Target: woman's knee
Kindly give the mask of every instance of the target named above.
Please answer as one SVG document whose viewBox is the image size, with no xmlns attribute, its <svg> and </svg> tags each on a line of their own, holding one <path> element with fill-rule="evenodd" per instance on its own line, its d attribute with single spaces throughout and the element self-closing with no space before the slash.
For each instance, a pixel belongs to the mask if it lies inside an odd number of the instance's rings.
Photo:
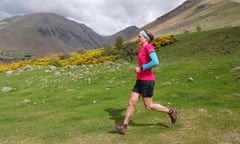
<svg viewBox="0 0 240 144">
<path fill-rule="evenodd" d="M 146 111 L 147 110 L 151 110 L 152 108 L 151 104 L 149 103 L 144 103 Z"/>
<path fill-rule="evenodd" d="M 130 100 L 128 104 L 128 107 L 135 107 L 135 106 L 137 102 L 138 101 L 132 100 Z"/>
<path fill-rule="evenodd" d="M 152 108 L 152 99 L 150 98 L 144 98 L 144 105 L 147 110 L 151 110 Z"/>
<path fill-rule="evenodd" d="M 132 93 L 128 104 L 128 107 L 135 107 L 136 104 L 139 98 L 139 94 L 135 93 Z"/>
</svg>

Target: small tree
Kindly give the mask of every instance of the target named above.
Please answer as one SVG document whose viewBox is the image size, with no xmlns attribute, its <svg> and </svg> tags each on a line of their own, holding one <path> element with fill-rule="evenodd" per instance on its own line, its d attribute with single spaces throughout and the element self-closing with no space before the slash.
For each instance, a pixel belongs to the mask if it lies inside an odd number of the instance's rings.
<svg viewBox="0 0 240 144">
<path fill-rule="evenodd" d="M 111 45 L 107 44 L 105 44 L 103 45 L 104 51 L 103 55 L 109 55 L 107 56 L 112 55 L 116 55 L 117 53 L 115 49 L 114 51 L 114 49 Z"/>
<path fill-rule="evenodd" d="M 136 56 L 136 55 L 138 51 L 138 45 L 136 43 L 132 42 L 131 43 L 127 43 L 124 48 L 125 48 L 125 59 L 130 62 L 133 62 L 134 56 Z"/>
<path fill-rule="evenodd" d="M 199 32 L 203 29 L 199 26 L 199 25 L 196 27 L 198 33 Z"/>
<path fill-rule="evenodd" d="M 123 47 L 123 40 L 121 36 L 120 36 L 116 38 L 115 47 L 119 52 Z"/>
</svg>

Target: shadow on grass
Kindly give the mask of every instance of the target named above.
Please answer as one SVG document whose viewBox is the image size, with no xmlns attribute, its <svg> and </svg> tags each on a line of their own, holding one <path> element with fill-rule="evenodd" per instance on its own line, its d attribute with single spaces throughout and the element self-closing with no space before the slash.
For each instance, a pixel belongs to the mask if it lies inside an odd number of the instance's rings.
<svg viewBox="0 0 240 144">
<path fill-rule="evenodd" d="M 132 121 L 130 123 L 131 126 L 141 127 L 145 127 L 152 126 L 150 127 L 155 126 L 159 126 L 165 128 L 170 128 L 169 125 L 168 125 L 161 123 L 157 123 L 153 124 L 155 123 L 151 124 L 150 123 L 148 124 L 140 123 L 136 123 Z"/>
<path fill-rule="evenodd" d="M 115 121 L 115 125 L 114 123 L 113 128 L 114 130 L 114 126 L 117 124 L 121 124 L 123 122 L 125 115 L 121 114 L 126 110 L 125 108 L 119 109 L 107 108 L 109 109 L 105 109 L 106 113 L 107 111 L 111 117 L 109 118 Z M 165 128 L 171 128 L 167 125 L 162 123 L 148 124 L 140 123 L 136 123 L 131 120 L 129 124 L 129 125 L 137 127 L 148 127 L 152 126 L 150 127 L 154 126 L 158 127 L 159 126 Z M 111 131 L 108 132 L 110 133 L 118 133 L 117 131 L 113 130 Z"/>
<path fill-rule="evenodd" d="M 115 122 L 113 126 L 112 125 L 113 130 L 108 132 L 108 133 L 112 133 L 112 134 L 116 133 L 114 134 L 119 134 L 119 131 L 118 133 L 115 129 L 114 131 L 114 126 L 117 124 L 121 124 L 124 118 L 124 117 L 123 113 L 122 115 L 123 111 L 127 110 L 125 108 L 119 109 L 107 108 L 109 109 L 105 109 L 105 111 L 109 113 L 110 117 L 110 119 L 114 120 Z"/>
<path fill-rule="evenodd" d="M 107 108 L 109 109 L 105 109 L 106 113 L 107 111 L 111 117 L 110 119 L 114 120 L 115 122 L 115 124 L 119 124 L 122 123 L 123 119 L 124 119 L 124 115 L 122 114 L 126 109 L 125 108 L 119 109 Z"/>
</svg>

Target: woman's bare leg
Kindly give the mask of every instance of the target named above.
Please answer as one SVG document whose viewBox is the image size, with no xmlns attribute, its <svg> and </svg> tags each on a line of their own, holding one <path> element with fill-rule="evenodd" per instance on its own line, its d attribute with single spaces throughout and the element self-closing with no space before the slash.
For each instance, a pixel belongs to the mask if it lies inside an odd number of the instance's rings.
<svg viewBox="0 0 240 144">
<path fill-rule="evenodd" d="M 175 107 L 174 109 L 170 109 L 160 104 L 154 103 L 152 102 L 152 98 L 150 97 L 144 97 L 143 99 L 145 107 L 147 108 L 145 109 L 149 109 L 161 112 L 167 113 L 169 116 L 171 120 L 172 124 L 176 123 L 177 119 L 177 113 Z"/>
<path fill-rule="evenodd" d="M 145 107 L 147 108 L 145 109 L 153 110 L 161 112 L 169 113 L 170 109 L 160 104 L 154 103 L 152 101 L 152 97 L 144 97 L 143 99 Z"/>
<path fill-rule="evenodd" d="M 123 124 L 125 125 L 129 125 L 128 124 L 132 115 L 134 111 L 135 106 L 138 101 L 140 94 L 135 92 L 132 92 L 129 100 L 128 106 L 125 117 Z"/>
</svg>

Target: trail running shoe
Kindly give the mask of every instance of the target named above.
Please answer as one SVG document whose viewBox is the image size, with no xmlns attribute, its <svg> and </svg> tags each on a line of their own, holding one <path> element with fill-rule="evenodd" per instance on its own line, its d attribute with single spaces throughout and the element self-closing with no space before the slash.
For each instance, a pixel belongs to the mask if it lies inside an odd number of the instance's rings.
<svg viewBox="0 0 240 144">
<path fill-rule="evenodd" d="M 115 125 L 115 127 L 114 128 L 120 133 L 124 135 L 126 133 L 127 129 L 128 128 L 126 128 L 122 125 Z"/>
<path fill-rule="evenodd" d="M 171 118 L 171 123 L 174 124 L 176 123 L 177 119 L 177 113 L 176 108 L 175 108 L 171 109 L 171 110 L 169 114 L 170 120 Z"/>
</svg>

